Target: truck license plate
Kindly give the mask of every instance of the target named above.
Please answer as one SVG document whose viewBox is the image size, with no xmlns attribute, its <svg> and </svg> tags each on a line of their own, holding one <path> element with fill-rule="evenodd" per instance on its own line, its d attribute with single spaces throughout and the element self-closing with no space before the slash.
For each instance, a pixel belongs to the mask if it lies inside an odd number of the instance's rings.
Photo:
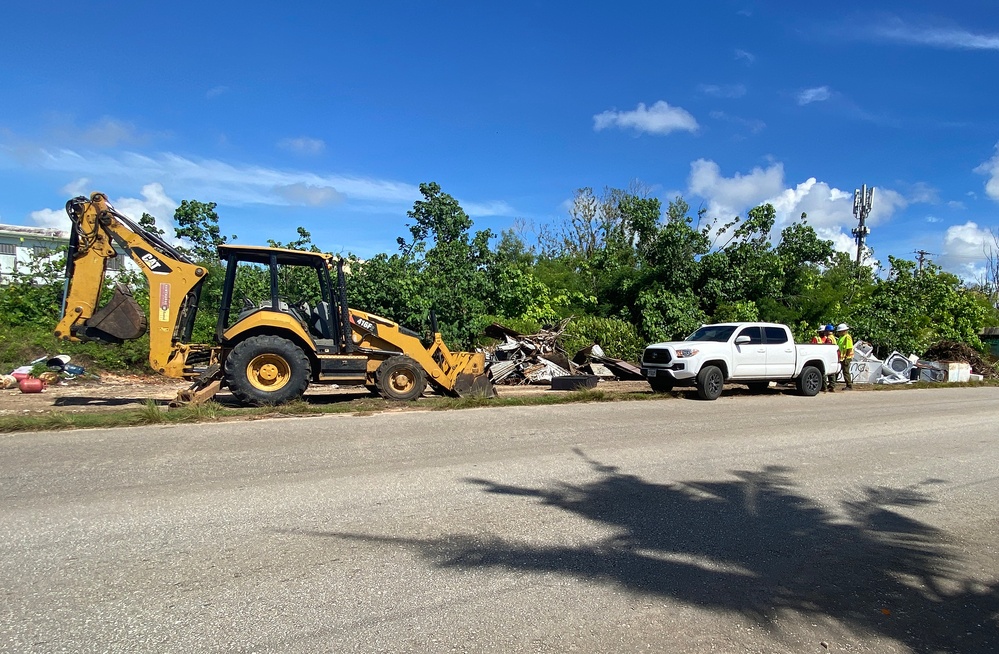
<svg viewBox="0 0 999 654">
<path fill-rule="evenodd" d="M 647 377 L 655 377 L 657 371 L 654 369 L 648 369 L 647 372 Z"/>
</svg>

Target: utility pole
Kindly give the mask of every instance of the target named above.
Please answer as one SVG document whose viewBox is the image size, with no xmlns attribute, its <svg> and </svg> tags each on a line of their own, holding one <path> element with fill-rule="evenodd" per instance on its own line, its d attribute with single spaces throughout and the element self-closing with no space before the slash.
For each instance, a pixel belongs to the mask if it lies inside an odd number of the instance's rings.
<svg viewBox="0 0 999 654">
<path fill-rule="evenodd" d="M 872 207 L 875 187 L 868 188 L 866 184 L 860 189 L 855 190 L 853 212 L 859 221 L 858 227 L 852 230 L 857 242 L 857 251 L 856 262 L 858 266 L 861 264 L 865 242 L 866 238 L 870 231 L 866 224 L 867 217 Z"/>
<path fill-rule="evenodd" d="M 923 266 L 924 262 L 926 256 L 934 254 L 923 250 L 918 250 L 914 253 L 918 255 L 918 272 L 921 274 L 923 270 Z"/>
</svg>

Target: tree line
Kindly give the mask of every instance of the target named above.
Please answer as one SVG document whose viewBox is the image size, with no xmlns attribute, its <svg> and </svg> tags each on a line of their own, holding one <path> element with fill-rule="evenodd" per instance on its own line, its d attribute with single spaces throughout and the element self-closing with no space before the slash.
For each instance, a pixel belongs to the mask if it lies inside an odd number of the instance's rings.
<svg viewBox="0 0 999 654">
<path fill-rule="evenodd" d="M 576 191 L 567 216 L 559 222 L 534 227 L 521 224 L 498 235 L 487 229 L 473 231 L 474 223 L 454 198 L 434 182 L 420 184 L 421 197 L 407 214 L 409 221 L 394 250 L 363 259 L 347 254 L 348 295 L 351 306 L 389 318 L 413 329 L 426 329 L 432 309 L 446 341 L 454 348 L 481 345 L 483 329 L 494 321 L 528 333 L 572 316 L 564 338 L 570 352 L 599 338 L 608 354 L 635 361 L 646 343 L 683 338 L 705 322 L 760 320 L 790 324 L 798 340 L 809 340 L 819 324 L 847 322 L 856 338 L 871 342 L 882 357 L 892 351 L 920 354 L 939 340 L 957 340 L 983 350 L 979 335 L 983 327 L 999 324 L 999 318 L 991 294 L 930 263 L 918 269 L 915 262 L 890 256 L 882 269 L 859 264 L 819 237 L 804 215 L 777 231 L 775 207 L 765 203 L 725 223 L 707 219 L 678 196 L 664 205 L 642 188 Z M 175 236 L 188 244 L 188 253 L 210 269 L 193 338 L 201 342 L 212 342 L 224 271 L 214 248 L 232 238 L 223 235 L 215 204 L 185 200 L 174 214 Z M 49 256 L 0 286 L 0 326 L 29 325 L 38 330 L 51 330 L 58 318 L 63 281 L 61 262 Z M 304 299 L 315 293 L 307 277 L 282 279 L 289 298 Z M 287 243 L 270 240 L 270 246 L 320 251 L 308 231 L 299 226 L 296 239 Z M 125 274 L 141 303 L 149 303 L 142 274 Z M 154 218 L 145 214 L 139 221 L 145 228 L 159 231 Z M 255 295 L 252 274 L 237 293 Z"/>
</svg>

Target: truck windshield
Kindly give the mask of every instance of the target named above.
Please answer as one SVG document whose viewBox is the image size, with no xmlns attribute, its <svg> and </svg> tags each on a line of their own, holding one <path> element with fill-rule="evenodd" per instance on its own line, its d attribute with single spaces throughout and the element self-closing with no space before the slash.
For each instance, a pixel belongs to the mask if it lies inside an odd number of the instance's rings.
<svg viewBox="0 0 999 654">
<path fill-rule="evenodd" d="M 707 325 L 700 328 L 690 335 L 684 340 L 691 341 L 707 341 L 726 342 L 732 335 L 737 326 L 727 325 Z"/>
</svg>

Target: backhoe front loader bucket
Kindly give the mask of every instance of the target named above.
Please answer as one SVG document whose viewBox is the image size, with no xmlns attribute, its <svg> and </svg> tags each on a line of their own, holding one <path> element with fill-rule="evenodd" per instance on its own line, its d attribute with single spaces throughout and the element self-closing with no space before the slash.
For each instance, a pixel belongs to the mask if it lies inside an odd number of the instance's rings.
<svg viewBox="0 0 999 654">
<path fill-rule="evenodd" d="M 138 338 L 146 332 L 148 325 L 147 318 L 127 287 L 121 284 L 116 284 L 113 296 L 108 303 L 87 320 L 83 329 L 76 334 L 83 339 L 117 343 Z"/>
<path fill-rule="evenodd" d="M 454 392 L 461 397 L 478 397 L 491 398 L 496 397 L 496 391 L 487 373 L 478 374 L 466 373 L 461 373 L 456 376 L 454 387 Z"/>
</svg>

